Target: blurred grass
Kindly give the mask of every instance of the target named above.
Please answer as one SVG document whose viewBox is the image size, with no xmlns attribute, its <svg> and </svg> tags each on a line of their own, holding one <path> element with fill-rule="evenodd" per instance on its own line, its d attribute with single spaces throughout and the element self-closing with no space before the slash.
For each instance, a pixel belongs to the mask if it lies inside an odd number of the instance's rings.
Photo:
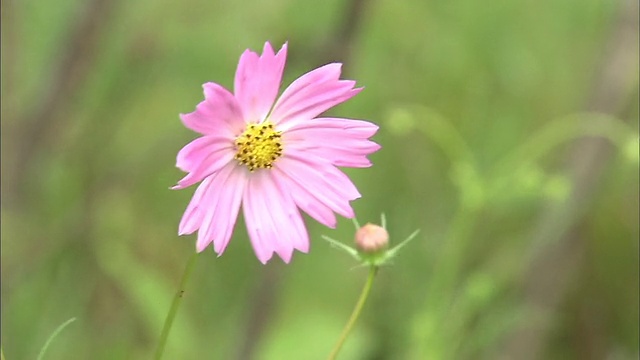
<svg viewBox="0 0 640 360">
<path fill-rule="evenodd" d="M 238 57 L 248 47 L 258 51 L 266 39 L 276 46 L 289 40 L 289 57 L 284 84 L 328 61 L 345 61 L 345 76 L 366 87 L 364 92 L 331 113 L 374 121 L 382 126 L 375 140 L 383 146 L 370 169 L 346 170 L 364 196 L 353 203 L 361 223 L 378 220 L 380 212 L 386 212 L 393 242 L 420 228 L 422 234 L 376 279 L 371 300 L 342 354 L 344 359 L 467 359 L 508 357 L 558 359 L 638 358 L 638 158 L 638 51 L 621 63 L 620 90 L 609 115 L 588 115 L 600 68 L 612 54 L 609 46 L 623 1 L 587 0 L 497 1 L 360 1 L 358 27 L 352 40 L 338 30 L 348 18 L 349 3 L 335 0 L 318 3 L 285 0 L 235 2 L 51 1 L 4 1 L 2 5 L 2 348 L 7 360 L 33 358 L 52 330 L 69 317 L 79 318 L 48 348 L 47 359 L 143 359 L 151 356 L 175 287 L 196 240 L 176 237 L 178 221 L 193 191 L 167 191 L 182 175 L 174 166 L 176 152 L 196 135 L 181 126 L 177 114 L 188 112 L 202 99 L 201 83 L 212 80 L 230 88 Z M 328 230 L 307 218 L 313 245 L 309 255 L 297 254 L 289 267 L 272 260 L 273 278 L 266 278 L 265 269 L 254 257 L 241 221 L 226 253 L 219 259 L 209 250 L 198 263 L 168 343 L 166 359 L 237 358 L 249 340 L 256 359 L 321 359 L 327 355 L 345 322 L 367 274 L 320 239 L 320 233 L 351 242 L 352 228 L 348 220 L 340 220 L 337 230 Z M 553 208 L 567 206 L 582 179 L 573 177 L 571 151 L 598 136 L 581 128 L 595 117 L 606 118 L 604 132 L 612 126 L 615 140 L 604 145 L 604 160 L 592 176 L 598 179 L 580 203 L 556 219 L 545 242 L 535 240 L 543 217 Z M 257 323 L 252 314 L 263 306 L 258 285 L 273 282 L 273 307 L 264 305 L 266 326 L 258 338 L 247 336 Z M 100 6 L 96 33 L 72 34 L 90 6 Z M 550 147 L 534 159 L 516 149 L 545 131 L 550 134 L 530 150 Z M 571 139 L 552 147 L 555 121 L 566 127 Z M 64 60 L 74 46 L 87 46 L 78 58 Z M 67 77 L 58 76 L 67 63 L 74 64 Z M 56 88 L 59 96 L 53 105 L 46 103 Z M 25 149 L 37 149 L 25 159 Z"/>
</svg>

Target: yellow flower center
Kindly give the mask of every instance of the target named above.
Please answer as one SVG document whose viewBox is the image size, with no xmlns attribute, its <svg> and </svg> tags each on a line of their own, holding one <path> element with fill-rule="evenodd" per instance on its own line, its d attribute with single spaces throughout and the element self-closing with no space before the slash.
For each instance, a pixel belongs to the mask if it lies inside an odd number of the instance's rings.
<svg viewBox="0 0 640 360">
<path fill-rule="evenodd" d="M 282 148 L 281 131 L 276 131 L 272 123 L 268 121 L 258 124 L 249 124 L 244 132 L 236 138 L 235 143 L 237 152 L 234 158 L 240 163 L 246 165 L 252 173 L 257 168 L 271 169 L 275 161 L 282 155 Z"/>
</svg>

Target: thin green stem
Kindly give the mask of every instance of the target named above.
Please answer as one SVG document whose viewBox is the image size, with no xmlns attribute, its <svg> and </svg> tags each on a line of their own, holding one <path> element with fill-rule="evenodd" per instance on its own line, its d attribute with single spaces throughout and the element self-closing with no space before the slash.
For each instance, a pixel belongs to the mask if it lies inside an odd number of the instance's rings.
<svg viewBox="0 0 640 360">
<path fill-rule="evenodd" d="M 0 360 L 5 360 L 4 354 L 1 345 L 0 348 Z"/>
<path fill-rule="evenodd" d="M 369 274 L 367 280 L 349 320 L 342 332 L 338 341 L 334 347 L 328 359 L 329 360 L 335 360 L 344 343 L 358 318 L 370 292 L 378 267 L 374 265 L 370 265 Z"/>
<path fill-rule="evenodd" d="M 186 285 L 196 262 L 198 253 L 194 253 L 189 260 L 186 266 L 177 291 L 174 297 L 169 311 L 165 320 L 161 335 L 155 355 L 155 359 L 158 360 L 162 358 L 169 334 L 178 309 L 184 294 Z"/>
<path fill-rule="evenodd" d="M 75 317 L 66 321 L 57 328 L 54 331 L 49 337 L 41 349 L 38 355 L 37 360 L 42 360 L 46 351 L 52 342 L 55 337 L 68 325 L 76 320 L 76 318 Z"/>
</svg>

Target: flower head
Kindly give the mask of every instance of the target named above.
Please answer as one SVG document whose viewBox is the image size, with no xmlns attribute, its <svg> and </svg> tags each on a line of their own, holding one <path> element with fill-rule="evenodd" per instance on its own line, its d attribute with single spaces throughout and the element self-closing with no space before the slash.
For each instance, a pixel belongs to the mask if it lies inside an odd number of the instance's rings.
<svg viewBox="0 0 640 360">
<path fill-rule="evenodd" d="M 183 189 L 201 181 L 179 224 L 179 235 L 197 233 L 196 249 L 200 252 L 213 243 L 214 251 L 221 256 L 229 242 L 241 207 L 253 249 L 261 262 L 266 263 L 275 251 L 286 263 L 290 261 L 294 248 L 305 253 L 309 248 L 308 234 L 299 210 L 303 211 L 322 224 L 334 228 L 336 224 L 335 213 L 353 219 L 354 213 L 349 202 L 361 196 L 351 180 L 336 167 L 368 167 L 372 163 L 365 157 L 381 147 L 368 139 L 379 129 L 376 125 L 366 121 L 340 118 L 317 117 L 326 110 L 355 96 L 363 88 L 354 88 L 356 81 L 340 80 L 341 63 L 328 64 L 303 75 L 286 88 L 276 101 L 288 50 L 286 44 L 276 54 L 267 41 L 261 56 L 247 49 L 241 56 L 235 76 L 234 94 L 214 82 L 203 84 L 205 100 L 198 104 L 194 112 L 180 115 L 185 126 L 203 135 L 185 146 L 177 155 L 177 167 L 188 173 L 173 189 Z"/>
</svg>

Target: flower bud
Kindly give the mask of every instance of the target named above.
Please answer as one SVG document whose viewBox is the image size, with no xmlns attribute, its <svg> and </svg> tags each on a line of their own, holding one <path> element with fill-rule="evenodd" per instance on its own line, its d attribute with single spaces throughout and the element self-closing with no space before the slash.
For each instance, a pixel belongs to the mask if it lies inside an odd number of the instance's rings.
<svg viewBox="0 0 640 360">
<path fill-rule="evenodd" d="M 355 238 L 355 244 L 357 249 L 362 252 L 370 254 L 379 252 L 386 249 L 388 246 L 388 242 L 389 236 L 387 231 L 382 227 L 368 223 L 356 231 Z"/>
</svg>

